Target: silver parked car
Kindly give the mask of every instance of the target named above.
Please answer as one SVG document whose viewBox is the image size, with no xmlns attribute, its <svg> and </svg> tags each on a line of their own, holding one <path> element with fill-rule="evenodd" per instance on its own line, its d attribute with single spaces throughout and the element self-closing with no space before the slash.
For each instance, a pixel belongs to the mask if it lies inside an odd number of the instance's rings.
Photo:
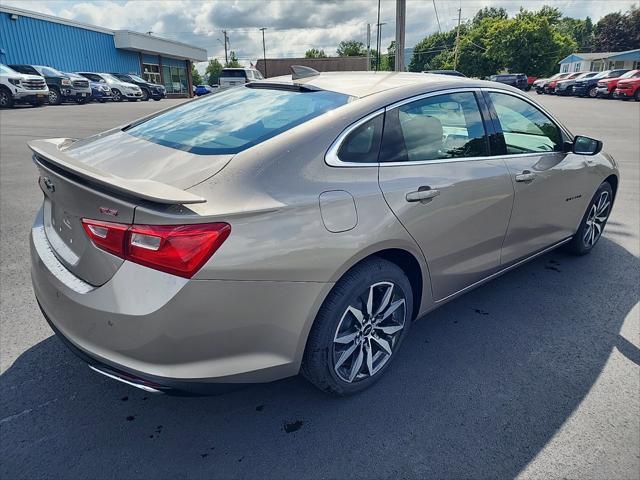
<svg viewBox="0 0 640 480">
<path fill-rule="evenodd" d="M 265 382 L 301 373 L 322 390 L 339 395 L 354 393 L 372 384 L 387 370 L 409 332 L 412 321 L 461 294 L 559 245 L 578 255 L 589 253 L 602 235 L 619 184 L 615 160 L 601 152 L 602 142 L 571 133 L 527 95 L 508 85 L 450 76 L 384 72 L 306 73 L 251 83 L 204 97 L 83 140 L 59 139 L 31 141 L 44 200 L 31 231 L 32 275 L 35 295 L 47 320 L 62 339 L 96 371 L 149 391 L 211 392 L 230 384 Z"/>
</svg>

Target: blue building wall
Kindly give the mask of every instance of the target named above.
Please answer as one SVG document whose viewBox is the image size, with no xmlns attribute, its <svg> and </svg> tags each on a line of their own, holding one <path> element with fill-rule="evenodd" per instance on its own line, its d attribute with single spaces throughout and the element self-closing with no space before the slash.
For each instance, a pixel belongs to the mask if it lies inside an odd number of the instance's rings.
<svg viewBox="0 0 640 480">
<path fill-rule="evenodd" d="M 48 65 L 63 71 L 90 71 L 140 73 L 140 58 L 137 52 L 115 49 L 113 35 L 19 15 L 18 20 L 11 20 L 9 13 L 0 12 L 0 63 L 9 64 L 25 64 Z"/>
</svg>

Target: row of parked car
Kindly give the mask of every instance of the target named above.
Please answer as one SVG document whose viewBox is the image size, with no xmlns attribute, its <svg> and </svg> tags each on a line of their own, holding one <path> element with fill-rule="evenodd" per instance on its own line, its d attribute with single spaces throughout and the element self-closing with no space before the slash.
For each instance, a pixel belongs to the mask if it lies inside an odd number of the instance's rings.
<svg viewBox="0 0 640 480">
<path fill-rule="evenodd" d="M 615 69 L 599 72 L 586 72 L 558 73 L 547 79 L 540 79 L 534 82 L 535 91 L 539 94 L 571 95 L 580 97 L 603 98 L 634 99 L 640 102 L 640 69 L 631 70 L 627 69 Z"/>
<path fill-rule="evenodd" d="M 13 65 L 0 64 L 0 107 L 11 107 L 15 104 L 30 104 L 34 106 L 39 106 L 47 103 L 55 105 L 65 102 L 72 102 L 83 104 L 92 101 L 104 102 L 109 101 L 120 102 L 126 100 L 130 101 L 147 100 L 152 99 L 158 101 L 166 97 L 166 91 L 163 85 L 153 84 L 134 74 L 83 72 L 63 72 L 48 66 L 19 64 Z"/>
</svg>

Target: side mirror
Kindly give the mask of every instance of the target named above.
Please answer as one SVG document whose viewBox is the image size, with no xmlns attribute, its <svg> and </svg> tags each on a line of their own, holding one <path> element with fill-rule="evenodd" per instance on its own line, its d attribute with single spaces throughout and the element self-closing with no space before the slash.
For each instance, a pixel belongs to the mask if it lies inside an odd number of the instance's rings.
<svg viewBox="0 0 640 480">
<path fill-rule="evenodd" d="M 574 138 L 572 151 L 576 154 L 583 155 L 595 155 L 599 153 L 602 149 L 603 144 L 601 141 L 584 136 L 579 135 Z"/>
</svg>

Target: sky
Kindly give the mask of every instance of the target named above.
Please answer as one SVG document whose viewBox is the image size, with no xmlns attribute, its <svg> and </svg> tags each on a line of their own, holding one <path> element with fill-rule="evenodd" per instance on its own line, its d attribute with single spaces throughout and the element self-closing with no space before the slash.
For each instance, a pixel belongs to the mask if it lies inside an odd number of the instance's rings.
<svg viewBox="0 0 640 480">
<path fill-rule="evenodd" d="M 114 29 L 127 29 L 140 32 L 151 32 L 157 36 L 180 41 L 206 49 L 210 58 L 224 59 L 223 29 L 227 30 L 231 48 L 245 65 L 262 57 L 262 35 L 258 28 L 266 27 L 265 36 L 267 58 L 284 57 L 302 57 L 308 48 L 324 49 L 328 56 L 333 55 L 341 40 L 357 40 L 366 44 L 367 22 L 372 25 L 372 49 L 375 45 L 378 0 L 103 0 L 0 0 L 4 4 Z M 427 35 L 438 31 L 438 17 L 443 32 L 456 26 L 459 7 L 463 20 L 472 18 L 479 9 L 486 6 L 504 7 L 511 16 L 523 6 L 529 10 L 535 10 L 546 4 L 557 7 L 567 16 L 578 18 L 591 17 L 594 22 L 608 13 L 627 10 L 635 1 L 629 0 L 407 0 L 406 46 L 411 47 Z M 381 0 L 382 41 L 383 53 L 395 36 L 395 0 Z"/>
</svg>

